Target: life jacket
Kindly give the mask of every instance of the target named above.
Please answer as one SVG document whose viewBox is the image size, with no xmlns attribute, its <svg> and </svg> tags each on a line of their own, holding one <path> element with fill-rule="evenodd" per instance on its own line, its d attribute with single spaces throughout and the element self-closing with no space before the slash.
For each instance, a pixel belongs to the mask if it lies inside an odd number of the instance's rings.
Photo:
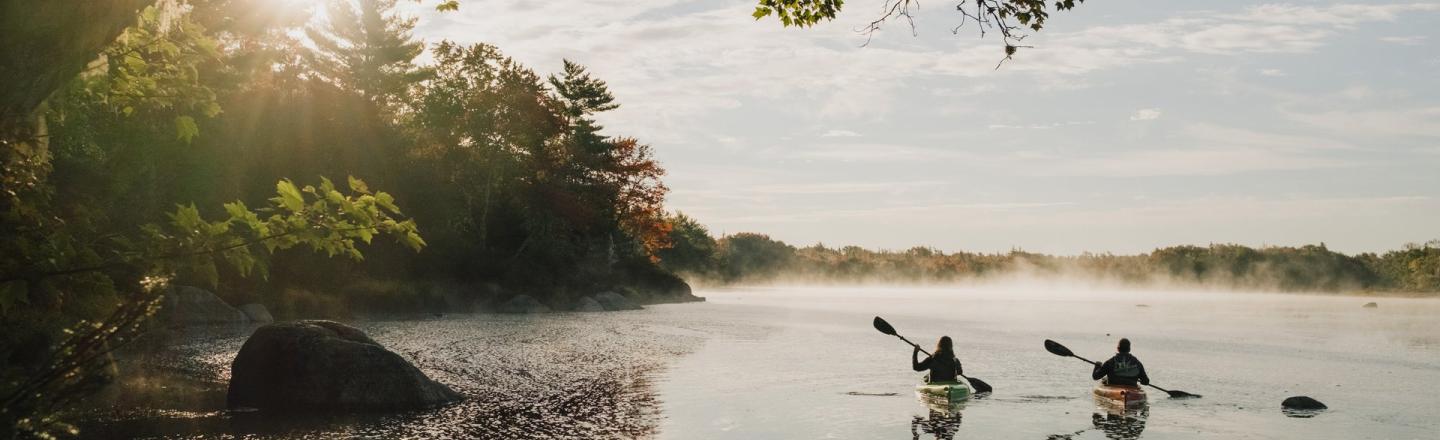
<svg viewBox="0 0 1440 440">
<path fill-rule="evenodd" d="M 1139 361 L 1133 356 L 1128 353 L 1119 353 L 1112 358 L 1113 365 L 1113 369 L 1108 375 L 1112 377 L 1133 378 L 1138 378 L 1141 370 Z"/>
</svg>

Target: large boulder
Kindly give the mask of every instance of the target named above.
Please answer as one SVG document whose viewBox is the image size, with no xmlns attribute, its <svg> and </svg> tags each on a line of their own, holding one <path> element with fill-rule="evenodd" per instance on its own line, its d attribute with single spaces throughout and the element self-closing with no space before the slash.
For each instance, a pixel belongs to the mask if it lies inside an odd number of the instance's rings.
<svg viewBox="0 0 1440 440">
<path fill-rule="evenodd" d="M 187 286 L 173 286 L 165 293 L 159 313 L 162 321 L 174 326 L 221 324 L 243 324 L 249 322 L 249 318 L 242 312 L 231 306 L 209 291 L 197 287 Z"/>
<path fill-rule="evenodd" d="M 526 314 L 535 313 L 547 313 L 551 311 L 549 307 L 530 296 L 521 294 L 514 296 L 509 300 L 501 304 L 497 307 L 497 311 L 501 313 Z"/>
<path fill-rule="evenodd" d="M 343 411 L 350 410 L 401 410 L 435 406 L 460 400 L 460 395 L 444 385 L 434 381 L 397 354 L 386 349 L 359 330 L 333 321 L 311 320 L 266 325 L 257 329 L 243 345 L 232 364 L 227 404 L 231 408 L 257 408 L 263 410 Z"/>
<path fill-rule="evenodd" d="M 1285 399 L 1282 403 L 1282 409 L 1299 410 L 1323 410 L 1328 408 L 1326 405 L 1308 396 L 1295 396 Z"/>
<path fill-rule="evenodd" d="M 602 312 L 607 310 L 597 300 L 591 297 L 582 297 L 577 303 L 574 311 L 583 312 Z"/>
<path fill-rule="evenodd" d="M 637 310 L 643 308 L 623 295 L 611 291 L 607 291 L 595 295 L 594 298 L 604 309 L 609 311 L 630 310 Z"/>
<path fill-rule="evenodd" d="M 257 303 L 244 304 L 238 308 L 251 322 L 260 323 L 271 323 L 275 321 L 273 317 L 265 306 Z"/>
<path fill-rule="evenodd" d="M 636 269 L 632 277 L 631 287 L 634 291 L 632 297 L 645 304 L 676 303 L 704 301 L 704 298 L 694 295 L 691 287 L 684 280 L 673 274 L 661 270 L 652 266 Z"/>
</svg>

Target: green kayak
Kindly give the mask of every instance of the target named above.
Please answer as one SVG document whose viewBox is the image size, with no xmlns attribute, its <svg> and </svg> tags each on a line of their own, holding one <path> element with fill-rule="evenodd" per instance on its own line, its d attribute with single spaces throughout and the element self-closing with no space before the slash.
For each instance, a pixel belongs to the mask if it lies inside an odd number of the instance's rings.
<svg viewBox="0 0 1440 440">
<path fill-rule="evenodd" d="M 915 388 L 917 397 L 927 400 L 936 400 L 952 402 L 958 402 L 963 401 L 969 398 L 971 394 L 971 390 L 965 382 L 952 381 L 950 382 L 935 382 L 918 384 Z"/>
</svg>

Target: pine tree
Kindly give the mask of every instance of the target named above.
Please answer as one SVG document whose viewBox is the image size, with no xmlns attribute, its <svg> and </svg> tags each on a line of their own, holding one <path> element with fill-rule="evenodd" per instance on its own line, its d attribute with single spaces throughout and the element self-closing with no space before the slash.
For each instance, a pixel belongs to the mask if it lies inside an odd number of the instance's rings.
<svg viewBox="0 0 1440 440">
<path fill-rule="evenodd" d="M 584 152 L 592 155 L 602 153 L 609 148 L 604 141 L 608 138 L 599 134 L 603 127 L 597 124 L 593 117 L 597 113 L 613 110 L 619 107 L 604 81 L 592 78 L 582 65 L 564 59 L 564 71 L 562 76 L 551 75 L 548 80 L 559 97 L 566 118 L 570 120 L 574 142 Z"/>
<path fill-rule="evenodd" d="M 424 43 L 413 39 L 412 34 L 416 19 L 403 17 L 394 12 L 397 0 L 331 0 L 326 9 L 327 17 L 323 26 L 307 28 L 306 32 L 317 48 L 309 57 L 315 76 L 342 89 L 357 93 L 386 108 L 401 101 L 411 85 L 428 75 L 428 70 L 416 66 L 413 61 L 424 49 Z"/>
</svg>

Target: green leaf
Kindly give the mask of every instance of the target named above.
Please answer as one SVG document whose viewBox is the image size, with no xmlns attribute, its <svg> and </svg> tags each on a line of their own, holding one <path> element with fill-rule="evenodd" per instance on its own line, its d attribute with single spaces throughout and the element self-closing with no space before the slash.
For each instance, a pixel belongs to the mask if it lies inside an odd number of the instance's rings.
<svg viewBox="0 0 1440 440">
<path fill-rule="evenodd" d="M 200 130 L 194 118 L 189 116 L 179 116 L 175 118 L 175 126 L 178 139 L 188 143 L 199 134 Z"/>
<path fill-rule="evenodd" d="M 288 179 L 277 181 L 277 192 L 279 197 L 275 200 L 291 212 L 301 212 L 304 208 L 304 199 L 298 188 Z"/>
<path fill-rule="evenodd" d="M 396 214 L 400 213 L 398 206 L 393 203 L 394 201 L 393 197 L 384 192 L 377 192 L 375 196 L 376 203 L 390 212 Z"/>
<path fill-rule="evenodd" d="M 349 185 L 352 191 L 363 194 L 370 194 L 370 190 L 364 181 L 353 176 L 347 176 Z"/>
<path fill-rule="evenodd" d="M 182 205 L 178 206 L 175 212 L 170 215 L 172 221 L 176 228 L 182 231 L 191 232 L 197 230 L 206 223 L 201 218 L 198 209 L 192 204 L 188 205 Z"/>
</svg>

